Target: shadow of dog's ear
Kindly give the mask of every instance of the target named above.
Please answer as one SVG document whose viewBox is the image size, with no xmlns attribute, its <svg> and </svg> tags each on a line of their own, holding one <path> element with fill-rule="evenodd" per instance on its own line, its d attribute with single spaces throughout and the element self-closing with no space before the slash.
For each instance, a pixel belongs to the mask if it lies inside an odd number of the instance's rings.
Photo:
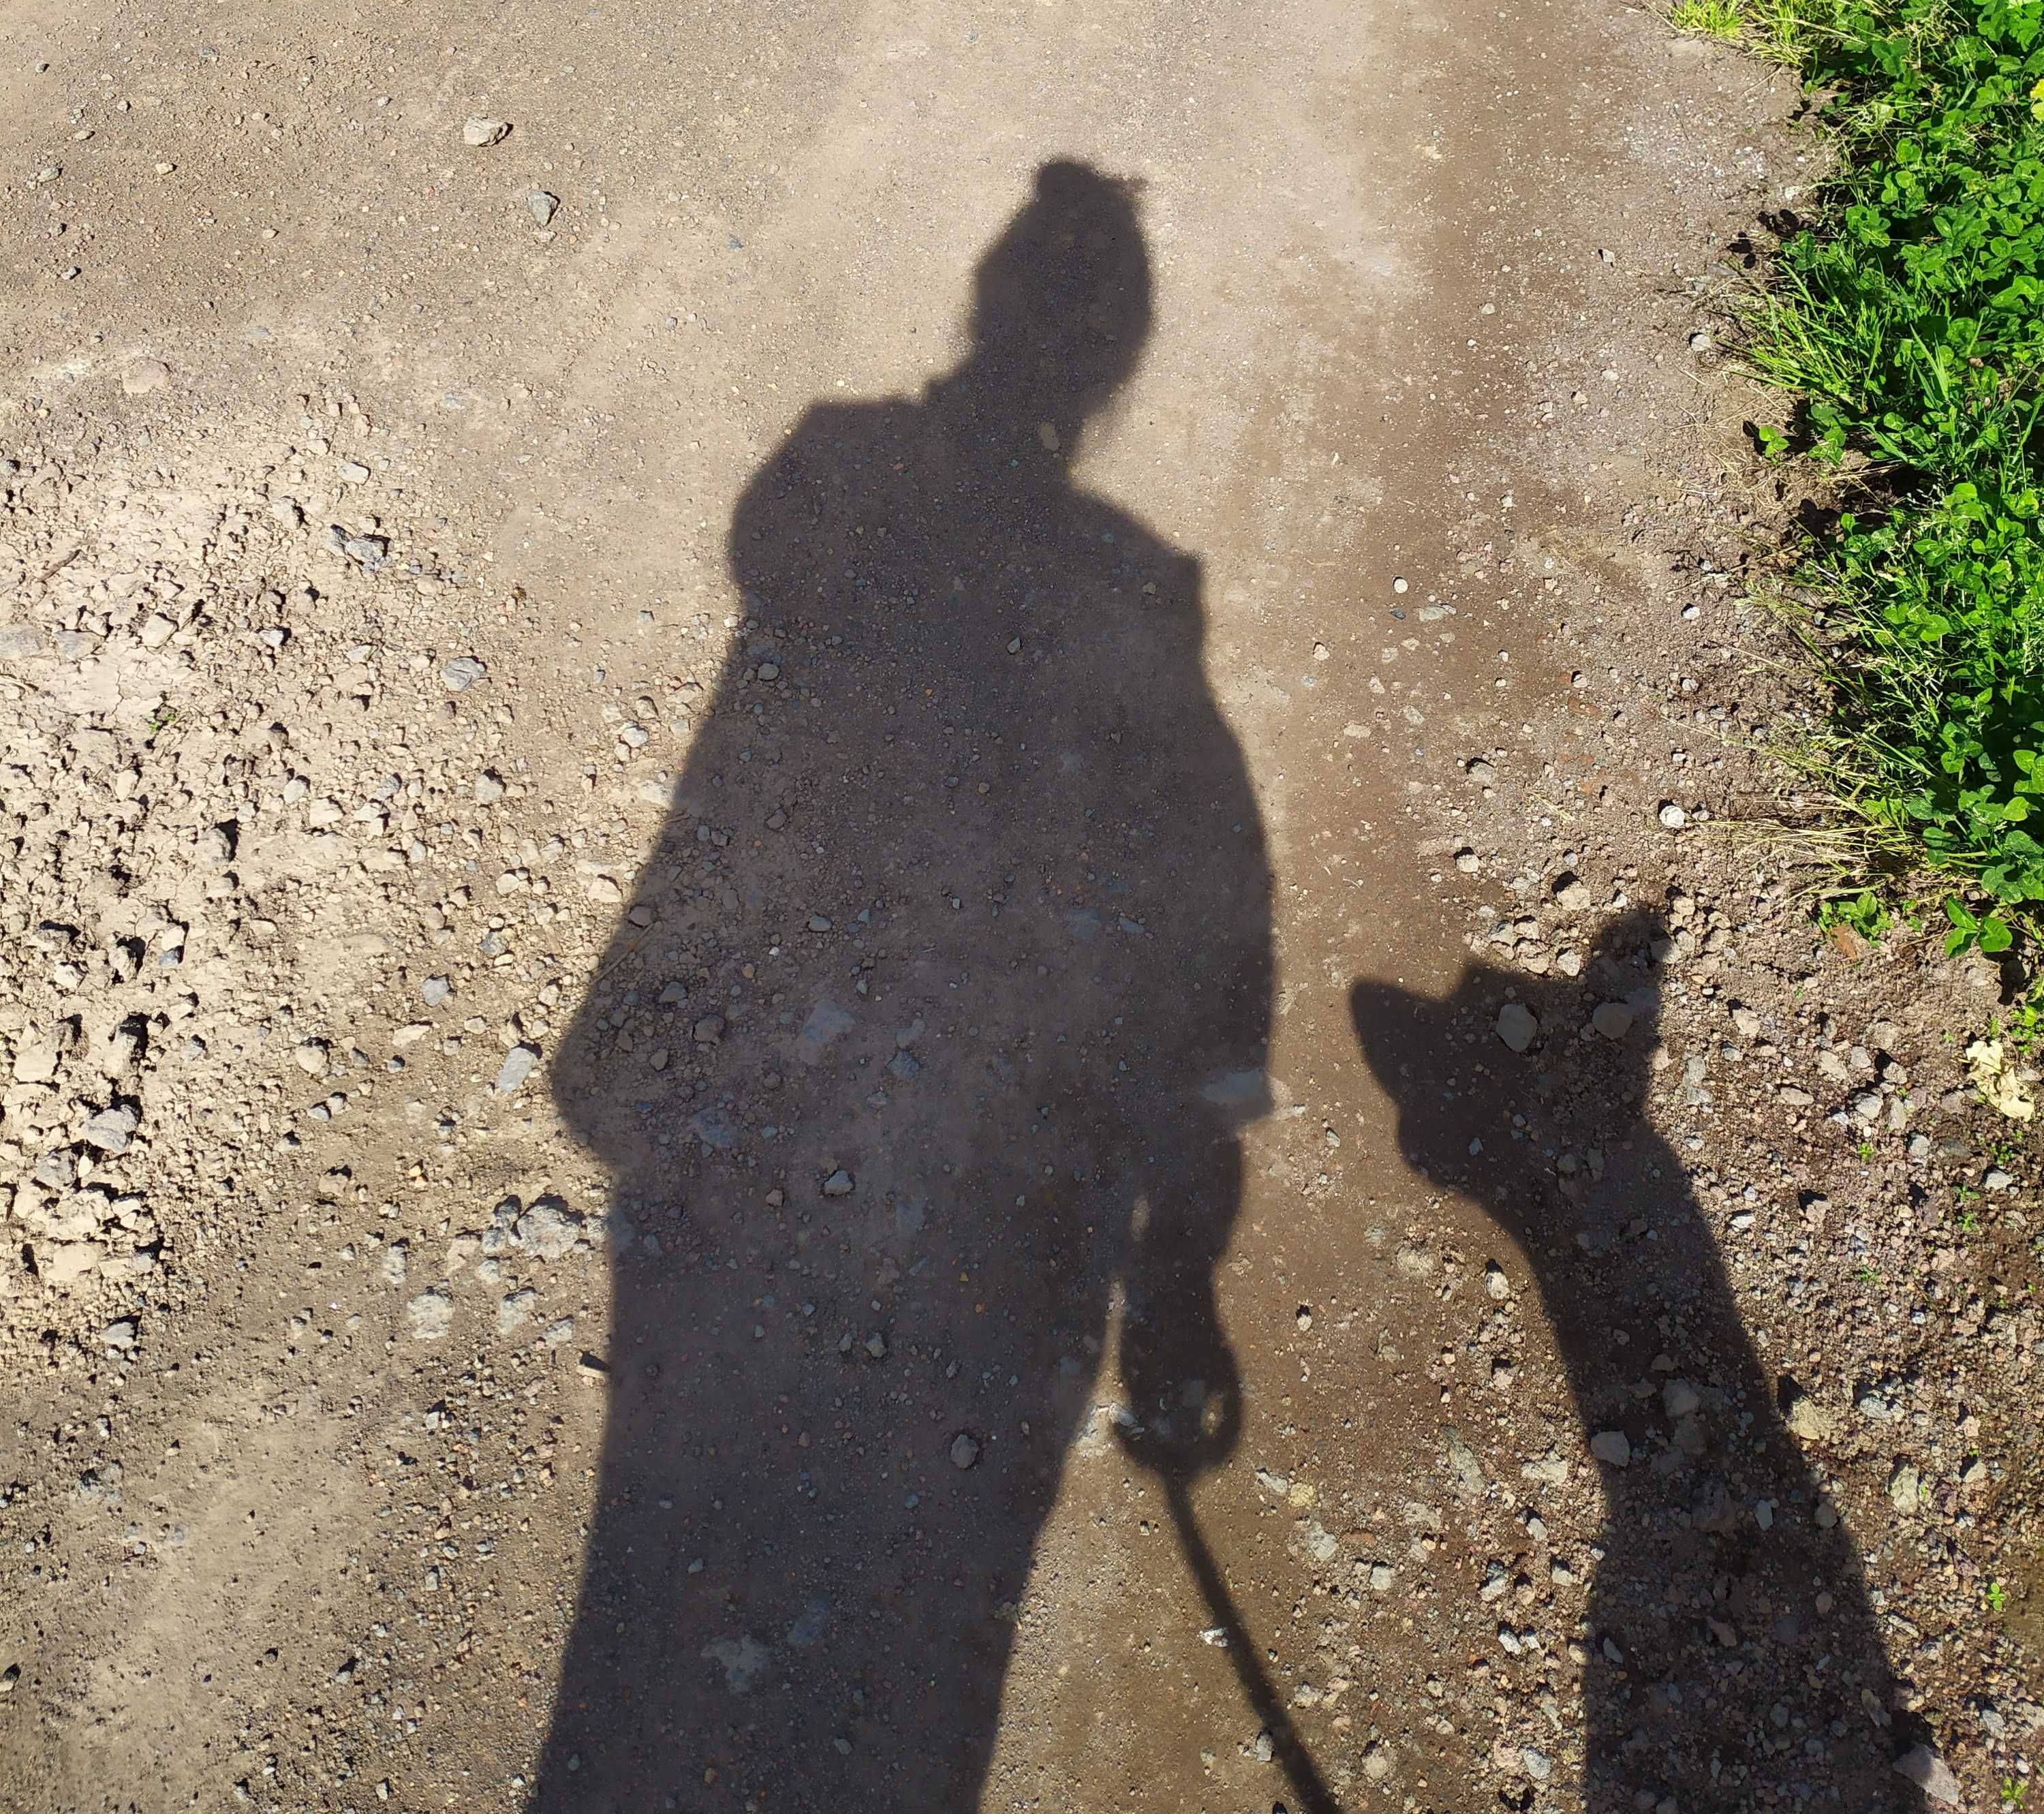
<svg viewBox="0 0 2044 1814">
<path fill-rule="evenodd" d="M 1453 998 L 1436 1001 L 1394 985 L 1363 978 L 1352 985 L 1349 1005 L 1359 1051 L 1386 1093 L 1401 1103 L 1410 1084 L 1427 1066 L 1427 1060 L 1444 1036 Z"/>
<path fill-rule="evenodd" d="M 1390 983 L 1360 978 L 1350 988 L 1350 1010 L 1359 1050 L 1380 1087 L 1397 1109 L 1399 1147 L 1407 1163 L 1435 1174 L 1459 1169 L 1450 1163 L 1455 1154 L 1466 1150 L 1477 1106 L 1466 1086 L 1471 1059 L 1466 1036 L 1481 1022 L 1484 1001 L 1494 994 L 1501 997 L 1507 978 L 1499 972 L 1470 965 L 1448 996 L 1434 999 Z"/>
</svg>

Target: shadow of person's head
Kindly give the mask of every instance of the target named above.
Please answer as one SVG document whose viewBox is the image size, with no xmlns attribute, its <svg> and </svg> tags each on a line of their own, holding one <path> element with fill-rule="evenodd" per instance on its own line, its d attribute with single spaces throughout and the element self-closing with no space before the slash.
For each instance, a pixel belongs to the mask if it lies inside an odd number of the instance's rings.
<svg viewBox="0 0 2044 1814">
<path fill-rule="evenodd" d="M 1153 319 L 1151 272 L 1134 183 L 1108 176 L 1084 163 L 1060 159 L 1039 167 L 1032 195 L 978 265 L 970 326 L 973 350 L 955 378 L 977 409 L 1012 424 L 1045 455 L 1067 459 L 1084 423 L 1102 409 L 1135 368 Z"/>
</svg>

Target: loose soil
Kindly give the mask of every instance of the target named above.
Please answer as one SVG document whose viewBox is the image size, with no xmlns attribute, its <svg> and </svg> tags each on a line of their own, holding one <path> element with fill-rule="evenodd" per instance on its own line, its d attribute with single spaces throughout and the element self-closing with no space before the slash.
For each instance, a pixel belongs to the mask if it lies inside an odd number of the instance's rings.
<svg viewBox="0 0 2044 1814">
<path fill-rule="evenodd" d="M 1994 1807 L 2038 1742 L 2034 1165 L 1965 1058 L 2012 979 L 1903 931 L 1871 951 L 1814 929 L 1785 744 L 1811 707 L 1762 597 L 1793 503 L 1750 466 L 1741 418 L 1762 406 L 1716 349 L 1761 229 L 1817 167 L 1781 82 L 1627 9 L 1164 8 L 333 8 L 14 7 L 0 27 L 0 1362 L 15 1384 L 0 1447 L 0 1804 L 25 1808 L 1591 1808 Z"/>
</svg>

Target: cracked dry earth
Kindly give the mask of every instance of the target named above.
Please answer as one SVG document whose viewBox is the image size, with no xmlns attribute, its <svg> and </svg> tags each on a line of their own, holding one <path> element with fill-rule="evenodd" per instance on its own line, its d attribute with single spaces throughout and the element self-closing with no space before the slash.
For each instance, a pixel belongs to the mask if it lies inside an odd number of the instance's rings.
<svg viewBox="0 0 2044 1814">
<path fill-rule="evenodd" d="M 1996 1808 L 2026 1786 L 2039 1736 L 2035 1162 L 1964 1051 L 2016 978 L 1914 942 L 1819 940 L 1781 825 L 1807 812 L 1765 751 L 1811 712 L 1762 598 L 1785 500 L 1748 466 L 1739 421 L 1765 407 L 1714 351 L 1749 233 L 1817 167 L 1782 86 L 1624 8 L 610 6 L 63 10 L 17 0 L 0 36 L 0 1806 L 33 1809 L 1639 1809 Z"/>
</svg>

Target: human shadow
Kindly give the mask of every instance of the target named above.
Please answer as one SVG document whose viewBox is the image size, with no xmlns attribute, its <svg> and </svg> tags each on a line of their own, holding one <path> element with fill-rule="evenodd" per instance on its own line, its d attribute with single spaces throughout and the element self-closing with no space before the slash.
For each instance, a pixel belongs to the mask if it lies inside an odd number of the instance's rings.
<svg viewBox="0 0 2044 1814">
<path fill-rule="evenodd" d="M 1163 1477 L 1174 1506 L 1235 1445 L 1239 1382 L 1214 1309 L 1213 1274 L 1239 1206 L 1240 1124 L 1258 1108 L 1271 990 L 1269 882 L 1262 827 L 1243 760 L 1204 679 L 1200 564 L 1073 480 L 1072 455 L 1135 367 L 1151 325 L 1151 276 L 1133 190 L 1079 163 L 1054 162 L 977 269 L 969 355 L 917 398 L 814 405 L 745 489 L 727 544 L 745 621 L 709 694 L 659 851 L 639 880 L 555 1066 L 563 1113 L 617 1178 L 608 1419 L 586 1569 L 533 1804 L 538 1808 L 960 1809 L 974 1806 L 990 1758 L 1017 1608 L 1067 1451 L 1090 1418 L 1114 1310 L 1131 1449 Z"/>
<path fill-rule="evenodd" d="M 1921 1796 L 1892 1768 L 1904 1743 L 1889 1668 L 1854 1547 L 1784 1419 L 1798 1389 L 1761 1360 L 1746 1332 L 1709 1221 L 1689 1187 L 1686 1166 L 1646 1118 L 1658 1018 L 1663 927 L 1637 912 L 1608 928 L 1575 982 L 1468 966 L 1450 995 L 1436 1001 L 1367 980 L 1353 986 L 1351 1010 L 1362 1053 L 1398 1111 L 1402 1156 L 1425 1178 L 1470 1199 L 1516 1244 L 1550 1324 L 1581 1425 L 1604 1501 L 1584 1631 L 1581 1805 L 1589 1814 L 1833 1805 L 1854 1811 L 1921 1807 Z M 1555 1516 L 1580 1490 L 1580 1478 L 1531 1485 L 1528 1512 Z M 1510 1001 L 1531 1013 L 1535 1028 L 1523 1055 L 1500 1038 L 1500 1012 Z M 1524 1570 L 1544 1585 L 1552 1562 L 1530 1527 Z M 1596 1029 L 1591 1017 L 1606 1003 L 1623 1010 Z M 1532 1779 L 1520 1777 L 1516 1796 L 1530 1802 Z"/>
</svg>

